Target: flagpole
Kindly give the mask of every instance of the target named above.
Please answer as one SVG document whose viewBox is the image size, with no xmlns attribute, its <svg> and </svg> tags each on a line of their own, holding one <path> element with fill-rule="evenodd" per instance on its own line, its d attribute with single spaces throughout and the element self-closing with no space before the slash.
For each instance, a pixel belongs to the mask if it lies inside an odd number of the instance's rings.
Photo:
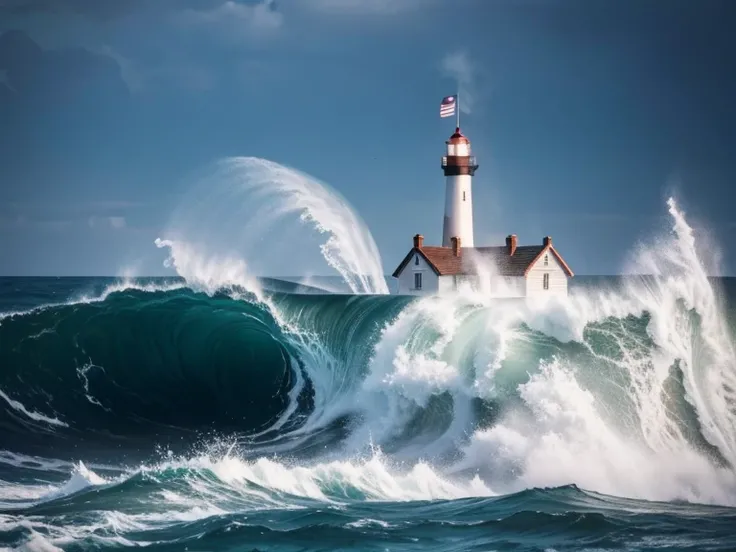
<svg viewBox="0 0 736 552">
<path fill-rule="evenodd" d="M 459 94 L 459 90 L 456 96 L 456 126 L 459 130 L 460 126 L 460 115 Z"/>
</svg>

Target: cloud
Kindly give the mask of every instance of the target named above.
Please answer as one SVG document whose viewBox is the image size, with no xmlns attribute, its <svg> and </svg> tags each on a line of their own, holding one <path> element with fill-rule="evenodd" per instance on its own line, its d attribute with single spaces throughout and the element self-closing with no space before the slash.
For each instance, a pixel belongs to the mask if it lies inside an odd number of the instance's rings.
<svg viewBox="0 0 736 552">
<path fill-rule="evenodd" d="M 17 92 L 19 97 L 47 102 L 67 102 L 72 97 L 89 97 L 95 93 L 102 93 L 109 97 L 115 95 L 122 97 L 129 97 L 129 90 L 122 76 L 122 69 L 117 60 L 107 55 L 92 52 L 83 48 L 70 48 L 54 50 L 44 50 L 23 31 L 11 30 L 0 35 L 0 69 L 5 73 L 5 84 Z"/>
<path fill-rule="evenodd" d="M 477 74 L 477 68 L 466 53 L 462 51 L 458 51 L 446 54 L 441 62 L 441 70 L 444 76 L 452 79 L 456 81 L 460 97 L 459 104 L 461 112 L 468 114 L 471 113 L 474 107 L 476 93 L 475 90 L 475 82 Z"/>
<path fill-rule="evenodd" d="M 117 216 L 112 216 L 107 218 L 110 225 L 113 229 L 121 229 L 127 226 L 125 217 Z"/>
<path fill-rule="evenodd" d="M 105 217 L 91 216 L 88 220 L 88 224 L 90 228 L 95 228 L 107 226 L 115 230 L 118 230 L 126 228 L 127 224 L 126 218 L 121 216 L 109 216 Z"/>
<path fill-rule="evenodd" d="M 144 203 L 136 201 L 120 200 L 91 200 L 89 201 L 85 201 L 77 205 L 82 209 L 86 209 L 105 210 L 112 209 L 112 210 L 133 208 L 145 205 Z"/>
<path fill-rule="evenodd" d="M 30 217 L 24 214 L 0 214 L 0 229 L 7 230 L 27 229 L 36 230 L 46 230 L 54 232 L 60 232 L 70 228 L 74 225 L 74 221 L 70 219 L 48 218 L 38 218 Z"/>
<path fill-rule="evenodd" d="M 429 0 L 313 0 L 307 4 L 312 8 L 333 13 L 354 14 L 391 15 L 426 6 Z"/>
<path fill-rule="evenodd" d="M 145 205 L 144 203 L 124 200 L 94 200 L 77 202 L 71 201 L 22 201 L 0 202 L 0 226 L 8 226 L 34 228 L 64 229 L 85 224 L 91 228 L 110 228 L 114 230 L 129 229 L 128 221 L 124 214 L 129 213 L 131 209 L 138 208 Z"/>
<path fill-rule="evenodd" d="M 175 65 L 171 64 L 145 67 L 135 62 L 108 46 L 104 46 L 93 51 L 97 54 L 108 57 L 116 62 L 120 69 L 120 76 L 132 94 L 139 94 L 146 88 L 154 87 L 160 81 L 172 82 L 190 91 L 199 92 L 206 91 L 216 88 L 216 79 L 213 73 L 206 68 L 197 66 L 190 63 Z"/>
<path fill-rule="evenodd" d="M 86 200 L 82 201 L 68 200 L 48 200 L 16 201 L 0 202 L 0 212 L 7 211 L 17 212 L 18 211 L 39 211 L 61 213 L 69 213 L 73 214 L 95 212 L 118 211 L 146 206 L 147 203 L 136 201 L 112 199 L 110 200 Z"/>
<path fill-rule="evenodd" d="M 247 4 L 229 0 L 212 9 L 206 10 L 187 9 L 177 15 L 177 19 L 183 26 L 206 28 L 217 32 L 222 36 L 232 40 L 238 41 L 255 34 L 261 36 L 278 30 L 283 25 L 283 16 L 276 8 L 274 0 L 261 0 L 256 3 Z"/>
<path fill-rule="evenodd" d="M 143 88 L 143 78 L 142 74 L 131 60 L 108 46 L 104 46 L 96 52 L 102 55 L 108 56 L 116 62 L 120 68 L 120 75 L 131 93 L 135 93 L 140 92 Z"/>
</svg>

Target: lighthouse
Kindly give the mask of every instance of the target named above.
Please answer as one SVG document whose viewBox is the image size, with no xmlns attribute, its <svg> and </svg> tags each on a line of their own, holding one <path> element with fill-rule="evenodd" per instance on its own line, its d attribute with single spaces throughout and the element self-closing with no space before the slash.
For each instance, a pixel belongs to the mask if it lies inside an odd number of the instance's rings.
<svg viewBox="0 0 736 552">
<path fill-rule="evenodd" d="M 446 186 L 442 245 L 425 245 L 423 235 L 417 232 L 412 239 L 413 245 L 392 275 L 397 281 L 397 293 L 403 295 L 445 294 L 468 288 L 497 297 L 526 297 L 556 295 L 566 296 L 568 292 L 568 280 L 575 276 L 554 245 L 549 234 L 533 245 L 519 245 L 517 234 L 508 234 L 504 245 L 474 246 L 472 180 L 478 166 L 472 153 L 470 141 L 461 133 L 458 110 L 455 131 L 446 142 L 446 155 L 442 157 L 441 165 L 446 179 Z M 456 114 L 457 95 L 444 97 L 440 105 L 440 117 L 449 117 Z"/>
<path fill-rule="evenodd" d="M 476 160 L 472 155 L 470 142 L 457 127 L 454 133 L 446 142 L 446 154 L 442 159 L 442 167 L 446 180 L 446 187 L 442 247 L 451 247 L 453 238 L 457 238 L 462 247 L 474 247 L 473 225 L 472 188 L 472 179 L 478 167 Z"/>
</svg>

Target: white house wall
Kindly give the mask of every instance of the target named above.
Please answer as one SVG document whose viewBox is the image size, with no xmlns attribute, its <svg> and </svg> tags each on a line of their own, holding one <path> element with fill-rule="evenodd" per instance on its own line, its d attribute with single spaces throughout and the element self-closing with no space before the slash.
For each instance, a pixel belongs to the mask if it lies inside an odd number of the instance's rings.
<svg viewBox="0 0 736 552">
<path fill-rule="evenodd" d="M 407 295 L 432 294 L 439 292 L 439 278 L 421 255 L 415 253 L 398 277 L 398 294 Z M 418 272 L 422 274 L 422 290 L 415 289 L 415 279 L 414 274 Z M 419 264 L 415 264 L 418 257 Z"/>
<path fill-rule="evenodd" d="M 530 269 L 527 275 L 526 282 L 526 295 L 530 297 L 547 294 L 561 294 L 566 295 L 568 291 L 568 278 L 562 266 L 551 252 L 545 252 Z M 549 289 L 544 290 L 544 275 L 549 273 Z M 546 256 L 548 264 L 544 265 Z"/>
</svg>

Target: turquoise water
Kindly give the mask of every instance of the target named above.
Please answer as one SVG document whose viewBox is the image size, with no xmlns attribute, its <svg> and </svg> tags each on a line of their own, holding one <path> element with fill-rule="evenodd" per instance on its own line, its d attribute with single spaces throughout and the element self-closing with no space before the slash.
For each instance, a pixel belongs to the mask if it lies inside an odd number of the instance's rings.
<svg viewBox="0 0 736 552">
<path fill-rule="evenodd" d="M 569 300 L 534 306 L 518 299 L 487 299 L 472 293 L 443 299 L 326 293 L 279 280 L 263 280 L 258 297 L 245 289 L 197 290 L 180 279 L 0 278 L 0 455 L 0 547 L 46 550 L 91 550 L 140 546 L 161 550 L 736 550 L 736 486 L 731 378 L 735 375 L 731 306 L 736 300 L 734 280 L 682 277 L 678 279 L 576 278 Z"/>
</svg>

